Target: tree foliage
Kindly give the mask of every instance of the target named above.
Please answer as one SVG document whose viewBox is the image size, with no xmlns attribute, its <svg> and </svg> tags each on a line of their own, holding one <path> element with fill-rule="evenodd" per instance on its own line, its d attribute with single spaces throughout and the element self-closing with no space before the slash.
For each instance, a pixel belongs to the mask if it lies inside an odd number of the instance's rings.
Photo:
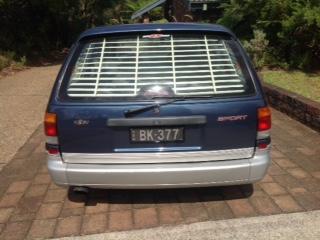
<svg viewBox="0 0 320 240">
<path fill-rule="evenodd" d="M 298 68 L 308 70 L 319 69 L 320 63 L 320 0 L 230 0 L 230 2 L 223 5 L 224 11 L 224 15 L 218 22 L 229 27 L 243 40 L 248 40 L 254 37 L 253 33 L 256 28 L 266 33 L 266 38 L 269 42 L 268 54 L 272 55 L 270 64 L 278 63 L 281 66 L 287 65 L 292 68 Z"/>
<path fill-rule="evenodd" d="M 28 57 L 38 55 L 42 55 L 52 50 L 70 46 L 80 32 L 91 27 L 108 23 L 110 17 L 107 13 L 108 9 L 112 9 L 120 1 L 112 0 L 20 0 L 0 0 L 0 50 L 7 51 L 13 51 L 17 53 L 17 56 L 27 55 Z"/>
<path fill-rule="evenodd" d="M 320 0 L 221 0 L 222 4 L 223 15 L 217 22 L 232 29 L 241 40 L 247 40 L 246 45 L 258 65 L 277 65 L 305 69 L 320 69 Z M 79 34 L 84 30 L 98 25 L 131 23 L 131 14 L 154 0 L 32 0 L 0 0 L 0 52 L 14 52 L 14 56 L 19 59 L 23 56 L 31 57 L 38 56 L 47 56 L 48 52 L 70 46 Z M 160 20 L 163 16 L 161 9 L 157 8 L 150 13 L 152 20 Z M 269 42 L 263 51 L 259 44 Z M 254 35 L 255 29 L 259 31 Z"/>
<path fill-rule="evenodd" d="M 18 58 L 22 56 L 33 57 L 42 56 L 53 50 L 69 47 L 79 34 L 86 29 L 99 25 L 118 24 L 128 23 L 132 22 L 130 18 L 133 13 L 154 0 L 56 0 L 0 0 L 0 52 L 13 52 Z M 162 18 L 161 12 L 157 8 L 152 14 L 153 19 L 158 19 Z"/>
</svg>

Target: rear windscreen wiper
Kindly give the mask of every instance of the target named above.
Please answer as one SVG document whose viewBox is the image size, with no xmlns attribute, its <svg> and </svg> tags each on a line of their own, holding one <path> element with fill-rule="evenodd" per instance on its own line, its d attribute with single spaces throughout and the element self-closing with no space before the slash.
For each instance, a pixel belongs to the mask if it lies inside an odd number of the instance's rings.
<svg viewBox="0 0 320 240">
<path fill-rule="evenodd" d="M 171 99 L 167 101 L 163 102 L 161 102 L 145 106 L 140 108 L 130 109 L 125 111 L 124 114 L 126 118 L 131 117 L 138 114 L 155 108 L 159 108 L 161 106 L 165 105 L 178 101 L 182 101 L 185 99 L 181 98 L 177 98 L 175 99 Z"/>
<path fill-rule="evenodd" d="M 124 114 L 126 118 L 133 117 L 133 116 L 146 111 L 153 109 L 158 108 L 161 106 L 166 105 L 179 101 L 184 101 L 188 99 L 206 99 L 211 98 L 213 97 L 203 96 L 197 97 L 179 97 L 171 98 L 165 97 L 167 98 L 159 97 L 154 97 L 151 99 L 168 99 L 167 101 L 155 103 L 155 104 L 148 105 L 140 108 L 130 109 L 125 111 Z"/>
</svg>

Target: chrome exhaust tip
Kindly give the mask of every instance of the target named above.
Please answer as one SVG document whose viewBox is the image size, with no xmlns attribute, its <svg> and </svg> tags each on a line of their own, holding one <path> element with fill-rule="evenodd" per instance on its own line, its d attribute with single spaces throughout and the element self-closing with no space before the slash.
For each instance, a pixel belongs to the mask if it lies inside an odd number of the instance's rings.
<svg viewBox="0 0 320 240">
<path fill-rule="evenodd" d="M 76 186 L 72 188 L 73 192 L 77 193 L 81 193 L 86 194 L 89 192 L 89 188 L 80 186 Z"/>
</svg>

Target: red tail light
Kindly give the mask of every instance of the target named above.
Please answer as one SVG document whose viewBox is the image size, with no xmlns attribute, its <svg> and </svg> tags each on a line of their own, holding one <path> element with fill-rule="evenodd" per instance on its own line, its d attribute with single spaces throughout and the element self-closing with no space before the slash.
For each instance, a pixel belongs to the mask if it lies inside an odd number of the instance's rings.
<svg viewBox="0 0 320 240">
<path fill-rule="evenodd" d="M 46 136 L 55 137 L 57 136 L 57 118 L 56 114 L 52 113 L 46 113 L 45 118 L 44 124 L 45 126 L 45 132 Z"/>
<path fill-rule="evenodd" d="M 258 111 L 258 131 L 265 131 L 270 129 L 271 127 L 271 112 L 269 108 L 267 107 L 263 107 L 265 108 L 259 108 Z"/>
<path fill-rule="evenodd" d="M 46 113 L 45 116 L 45 122 L 44 120 L 46 138 L 46 148 L 49 154 L 54 155 L 60 154 L 59 153 L 59 149 L 57 133 L 57 118 L 56 114 L 52 113 Z"/>
</svg>

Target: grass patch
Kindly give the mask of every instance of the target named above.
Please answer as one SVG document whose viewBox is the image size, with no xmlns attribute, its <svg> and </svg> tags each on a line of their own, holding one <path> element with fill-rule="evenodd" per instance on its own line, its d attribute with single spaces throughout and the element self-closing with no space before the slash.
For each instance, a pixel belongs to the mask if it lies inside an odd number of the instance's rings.
<svg viewBox="0 0 320 240">
<path fill-rule="evenodd" d="M 320 73 L 316 74 L 312 74 L 306 73 L 299 71 L 269 70 L 264 70 L 260 72 L 264 82 L 280 87 L 293 92 L 301 95 L 307 98 L 320 102 Z"/>
</svg>

